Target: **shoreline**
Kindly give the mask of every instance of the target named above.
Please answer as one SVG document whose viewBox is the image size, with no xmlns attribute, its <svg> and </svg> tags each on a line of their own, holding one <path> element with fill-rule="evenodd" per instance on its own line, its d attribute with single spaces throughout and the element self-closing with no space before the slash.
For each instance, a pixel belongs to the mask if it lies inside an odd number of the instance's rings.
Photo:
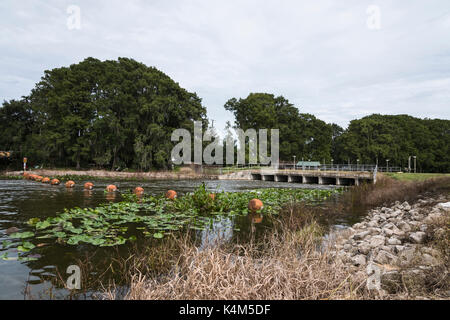
<svg viewBox="0 0 450 320">
<path fill-rule="evenodd" d="M 448 271 L 447 267 L 448 253 L 444 245 L 448 238 L 448 222 L 450 215 L 450 195 L 441 194 L 437 197 L 423 197 L 412 203 L 396 201 L 394 205 L 369 210 L 362 220 L 348 228 L 333 233 L 333 240 L 330 244 L 332 255 L 338 259 L 356 278 L 367 278 L 367 290 L 375 292 L 381 297 L 406 298 L 398 294 L 404 288 L 423 289 L 431 283 L 440 281 L 448 281 Z M 438 292 L 446 299 L 450 299 L 450 292 Z M 429 298 L 422 296 L 418 296 L 414 298 Z"/>
<path fill-rule="evenodd" d="M 29 170 L 26 172 L 31 172 L 39 175 L 59 178 L 75 176 L 82 177 L 89 177 L 97 179 L 111 179 L 111 178 L 123 180 L 143 180 L 141 181 L 150 180 L 211 180 L 218 179 L 218 175 L 196 173 L 191 170 L 182 170 L 179 172 L 168 171 L 152 172 L 121 172 L 102 170 L 62 170 L 40 169 L 35 170 Z M 23 171 L 5 171 L 0 176 L 9 177 L 20 177 L 23 175 Z"/>
</svg>

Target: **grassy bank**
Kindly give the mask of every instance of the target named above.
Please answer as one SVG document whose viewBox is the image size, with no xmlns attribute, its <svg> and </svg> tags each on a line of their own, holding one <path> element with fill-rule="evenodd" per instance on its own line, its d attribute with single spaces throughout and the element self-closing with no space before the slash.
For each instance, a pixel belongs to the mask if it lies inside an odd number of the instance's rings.
<svg viewBox="0 0 450 320">
<path fill-rule="evenodd" d="M 126 264 L 123 275 L 127 280 L 126 290 L 120 291 L 114 284 L 104 291 L 105 297 L 111 299 L 123 298 L 128 299 L 381 299 L 435 298 L 436 282 L 423 280 L 419 286 L 414 278 L 405 283 L 400 283 L 394 294 L 382 297 L 366 289 L 367 276 L 363 268 L 349 268 L 333 256 L 331 242 L 325 242 L 323 237 L 328 231 L 323 225 L 316 223 L 323 218 L 362 208 L 366 210 L 382 205 L 388 206 L 395 201 L 414 201 L 420 198 L 444 194 L 448 195 L 450 191 L 450 178 L 428 179 L 420 182 L 402 181 L 384 177 L 375 185 L 370 184 L 356 187 L 343 194 L 338 204 L 330 204 L 319 207 L 312 207 L 299 203 L 290 203 L 281 209 L 274 227 L 266 232 L 263 238 L 244 243 L 225 244 L 201 249 L 188 238 L 172 240 L 172 251 L 163 251 L 165 261 L 170 262 L 171 267 L 164 272 L 155 274 L 149 271 L 147 266 L 154 258 L 154 254 L 144 253 L 135 253 Z M 435 228 L 429 228 L 430 237 L 434 242 L 433 246 L 442 252 L 441 269 L 448 267 L 448 227 L 450 220 L 448 216 L 436 228 L 447 227 L 447 236 L 437 238 L 431 234 Z M 439 284 L 439 290 L 450 290 L 448 282 Z"/>
<path fill-rule="evenodd" d="M 431 178 L 450 177 L 450 173 L 398 173 L 383 173 L 381 174 L 391 178 L 402 181 L 421 181 L 426 180 Z"/>
</svg>

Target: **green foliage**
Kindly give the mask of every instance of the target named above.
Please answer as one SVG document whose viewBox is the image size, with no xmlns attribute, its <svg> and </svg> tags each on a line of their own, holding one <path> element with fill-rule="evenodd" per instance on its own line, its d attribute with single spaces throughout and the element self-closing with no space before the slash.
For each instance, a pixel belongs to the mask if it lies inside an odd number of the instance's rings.
<svg viewBox="0 0 450 320">
<path fill-rule="evenodd" d="M 311 203 L 322 201 L 336 193 L 341 189 L 330 190 L 308 189 L 265 189 L 247 192 L 225 192 L 215 193 L 215 199 L 209 197 L 210 193 L 203 184 L 193 192 L 175 200 L 169 200 L 162 196 L 147 196 L 141 199 L 131 194 L 125 196 L 126 202 L 104 204 L 96 208 L 76 208 L 68 210 L 54 217 L 50 217 L 42 221 L 36 218 L 28 219 L 29 228 L 33 230 L 12 234 L 10 238 L 21 239 L 27 238 L 44 239 L 55 239 L 59 243 L 64 243 L 70 245 L 88 244 L 102 247 L 117 246 L 144 236 L 159 239 L 170 233 L 186 229 L 201 230 L 205 229 L 215 220 L 228 217 L 248 215 L 248 202 L 254 198 L 262 199 L 264 206 L 263 213 L 267 215 L 276 215 L 284 204 L 289 202 L 304 201 Z M 18 251 L 27 252 L 35 248 L 33 243 L 27 241 L 21 243 Z M 10 246 L 12 242 L 4 242 L 4 250 Z"/>
<path fill-rule="evenodd" d="M 235 98 L 228 100 L 225 105 L 226 110 L 233 112 L 235 119 L 235 126 L 244 130 L 251 128 L 258 129 L 280 129 L 280 151 L 279 149 L 280 160 L 288 161 L 292 161 L 294 154 L 299 160 L 300 158 L 323 161 L 329 161 L 331 157 L 332 127 L 323 121 L 318 119 L 312 115 L 299 113 L 298 109 L 282 96 L 276 97 L 272 94 L 262 93 L 250 93 L 247 98 L 238 100 Z"/>
<path fill-rule="evenodd" d="M 352 120 L 347 130 L 335 139 L 334 156 L 335 162 L 347 163 L 349 157 L 352 163 L 356 163 L 356 159 L 360 159 L 361 163 L 376 163 L 377 159 L 380 166 L 384 166 L 388 158 L 390 166 L 398 166 L 404 169 L 408 167 L 408 156 L 417 156 L 417 170 L 421 172 L 450 172 L 450 120 L 420 119 L 405 115 L 383 115 L 375 114 L 356 120 Z"/>
<path fill-rule="evenodd" d="M 201 104 L 200 98 L 194 93 L 187 92 L 165 74 L 153 67 L 148 67 L 131 59 L 120 58 L 116 61 L 102 61 L 92 58 L 88 58 L 78 64 L 46 71 L 41 80 L 28 96 L 19 101 L 5 102 L 0 110 L 0 146 L 6 150 L 13 150 L 22 154 L 30 159 L 29 165 L 42 164 L 47 166 L 76 167 L 92 165 L 100 167 L 149 169 L 154 168 L 167 168 L 170 161 L 170 151 L 173 146 L 170 137 L 173 130 L 177 128 L 193 129 L 193 120 L 200 120 L 206 128 L 206 110 Z"/>
</svg>

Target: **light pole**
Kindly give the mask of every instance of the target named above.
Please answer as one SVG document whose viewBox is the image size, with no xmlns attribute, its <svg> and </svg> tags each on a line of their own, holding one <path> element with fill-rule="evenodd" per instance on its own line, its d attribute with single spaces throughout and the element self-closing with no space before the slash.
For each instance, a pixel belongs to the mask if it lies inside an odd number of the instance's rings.
<svg viewBox="0 0 450 320">
<path fill-rule="evenodd" d="M 411 156 L 409 156 L 408 159 L 408 173 L 412 172 L 411 171 Z"/>
<path fill-rule="evenodd" d="M 414 173 L 416 173 L 416 158 L 418 157 L 414 156 L 413 155 L 414 161 Z"/>
<path fill-rule="evenodd" d="M 387 164 L 386 168 L 386 172 L 389 172 L 389 161 L 391 160 L 387 159 L 386 160 L 386 164 Z"/>
<path fill-rule="evenodd" d="M 359 169 L 359 161 L 361 160 L 357 159 L 357 166 L 356 171 L 360 170 Z"/>
<path fill-rule="evenodd" d="M 296 168 L 296 161 L 295 163 L 296 156 L 295 155 L 293 156 L 294 160 L 294 171 Z"/>
<path fill-rule="evenodd" d="M 333 170 L 334 164 L 333 165 L 334 159 L 331 159 L 331 170 Z"/>
</svg>

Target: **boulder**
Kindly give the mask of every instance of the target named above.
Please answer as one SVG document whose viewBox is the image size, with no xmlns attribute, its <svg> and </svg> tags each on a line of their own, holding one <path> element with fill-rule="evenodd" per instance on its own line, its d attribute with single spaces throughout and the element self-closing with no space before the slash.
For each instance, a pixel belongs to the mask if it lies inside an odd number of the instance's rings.
<svg viewBox="0 0 450 320">
<path fill-rule="evenodd" d="M 409 237 L 414 243 L 416 243 L 420 244 L 424 242 L 426 237 L 426 233 L 421 231 L 416 232 L 412 233 L 411 233 Z"/>
<path fill-rule="evenodd" d="M 356 266 L 362 266 L 366 265 L 366 259 L 365 255 L 360 254 L 351 258 L 351 262 Z"/>
<path fill-rule="evenodd" d="M 373 236 L 370 240 L 370 246 L 373 248 L 383 246 L 385 243 L 386 238 L 385 237 L 381 235 L 376 235 L 378 236 Z"/>
</svg>

